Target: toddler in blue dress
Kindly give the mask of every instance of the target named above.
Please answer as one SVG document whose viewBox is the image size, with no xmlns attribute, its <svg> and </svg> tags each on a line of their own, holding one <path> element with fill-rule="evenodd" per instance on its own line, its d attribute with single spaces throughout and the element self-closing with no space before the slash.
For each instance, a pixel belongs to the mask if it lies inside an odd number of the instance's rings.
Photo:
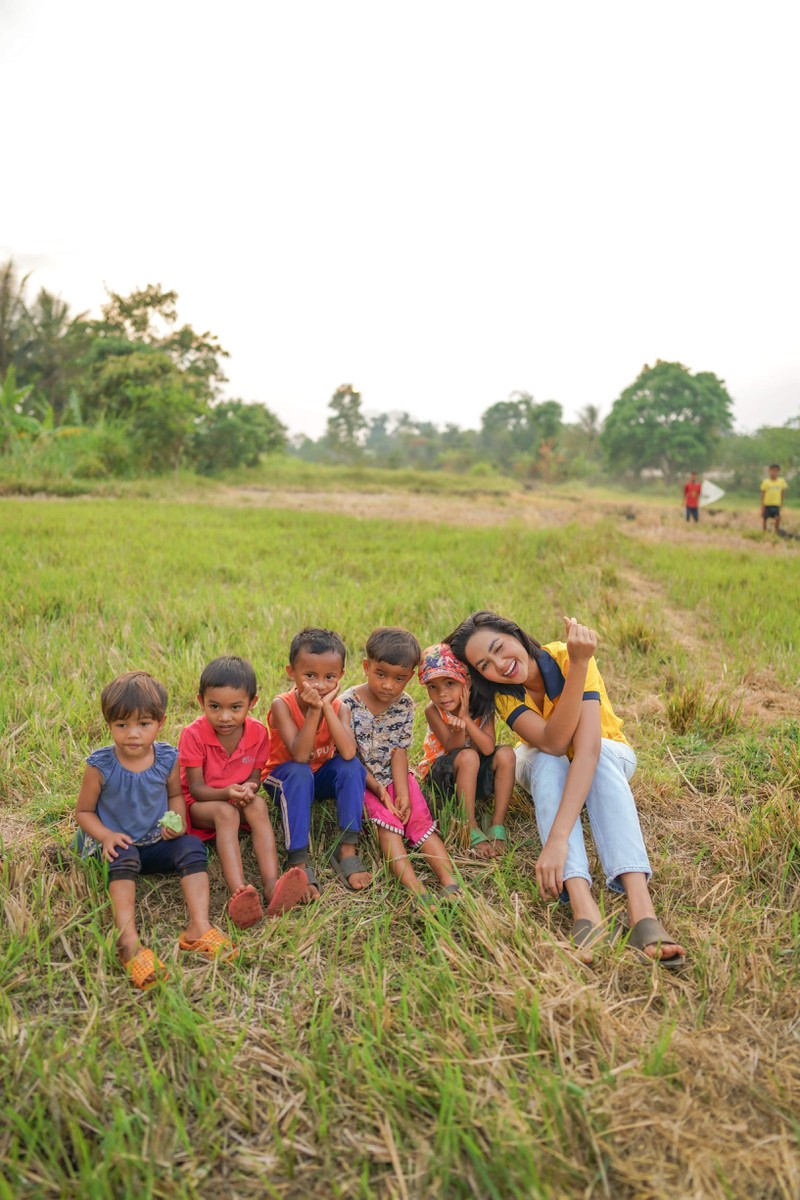
<svg viewBox="0 0 800 1200">
<path fill-rule="evenodd" d="M 206 852 L 201 840 L 186 833 L 186 809 L 180 782 L 177 751 L 171 745 L 156 740 L 165 722 L 167 695 L 165 688 L 148 673 L 134 670 L 113 680 L 101 693 L 101 708 L 113 742 L 89 755 L 77 801 L 78 848 L 83 856 L 98 855 L 108 864 L 109 892 L 117 935 L 118 954 L 134 985 L 145 990 L 166 976 L 164 967 L 151 950 L 141 946 L 135 923 L 135 885 L 139 874 L 178 873 L 188 909 L 188 924 L 179 941 L 180 950 L 196 951 L 206 958 L 231 958 L 237 952 L 228 938 L 210 925 Z"/>
</svg>

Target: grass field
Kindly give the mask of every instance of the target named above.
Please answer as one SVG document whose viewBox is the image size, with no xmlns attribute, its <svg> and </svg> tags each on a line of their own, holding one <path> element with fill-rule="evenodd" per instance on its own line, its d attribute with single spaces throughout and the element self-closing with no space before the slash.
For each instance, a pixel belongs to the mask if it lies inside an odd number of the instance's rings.
<svg viewBox="0 0 800 1200">
<path fill-rule="evenodd" d="M 556 507 L 511 496 L 426 498 L 424 513 L 397 496 L 386 509 L 416 520 L 355 519 L 340 495 L 322 496 L 302 511 L 216 491 L 170 497 L 1 502 L 0 889 L 1 1197 L 361 1198 L 671 1197 L 790 1198 L 800 1196 L 800 620 L 796 598 L 800 545 L 756 538 L 726 516 L 690 532 L 656 507 L 634 520 L 600 502 L 589 513 L 564 496 Z M 599 665 L 640 760 L 633 784 L 654 869 L 658 914 L 688 949 L 691 964 L 678 978 L 641 965 L 621 947 L 583 968 L 568 945 L 569 914 L 537 897 L 533 868 L 539 847 L 529 806 L 520 797 L 510 816 L 510 851 L 499 865 L 484 866 L 464 855 L 457 816 L 445 810 L 442 825 L 469 892 L 457 909 L 421 919 L 371 855 L 378 876 L 370 893 L 352 898 L 325 869 L 322 901 L 240 935 L 243 954 L 231 967 L 186 963 L 175 954 L 183 909 L 176 879 L 143 881 L 137 894 L 142 931 L 169 964 L 170 980 L 149 994 L 134 993 L 115 959 L 104 882 L 66 854 L 83 757 L 108 739 L 99 710 L 99 690 L 115 675 L 134 666 L 150 670 L 169 688 L 168 741 L 193 717 L 198 676 L 205 661 L 221 653 L 247 654 L 260 677 L 262 719 L 272 695 L 283 688 L 288 640 L 306 622 L 333 626 L 350 647 L 347 683 L 358 681 L 365 637 L 379 623 L 403 623 L 427 644 L 475 607 L 495 607 L 546 641 L 560 635 L 560 612 L 578 615 L 599 629 Z M 212 852 L 212 916 L 224 925 L 225 888 Z M 319 861 L 335 833 L 331 815 L 315 817 L 314 846 Z"/>
</svg>

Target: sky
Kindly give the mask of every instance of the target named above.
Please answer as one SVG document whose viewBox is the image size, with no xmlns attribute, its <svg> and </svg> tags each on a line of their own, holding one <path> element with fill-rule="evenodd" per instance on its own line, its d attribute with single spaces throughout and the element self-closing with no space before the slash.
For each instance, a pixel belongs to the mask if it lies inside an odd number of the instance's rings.
<svg viewBox="0 0 800 1200">
<path fill-rule="evenodd" d="M 517 390 L 561 402 L 568 420 L 589 403 L 606 412 L 645 364 L 667 359 L 722 377 L 733 399 L 736 428 L 747 430 L 800 416 L 800 173 L 795 8 L 791 3 L 690 2 L 493 0 L 492 5 L 468 0 L 228 0 L 0 0 L 0 110 L 4 115 L 0 256 L 67 301 L 73 312 L 98 312 L 107 288 L 122 294 L 154 282 L 179 293 L 179 319 L 216 335 L 228 352 L 226 394 L 267 404 L 293 431 L 320 436 L 336 386 L 353 383 L 367 413 L 406 410 L 419 419 L 476 428 L 483 410 Z"/>
</svg>

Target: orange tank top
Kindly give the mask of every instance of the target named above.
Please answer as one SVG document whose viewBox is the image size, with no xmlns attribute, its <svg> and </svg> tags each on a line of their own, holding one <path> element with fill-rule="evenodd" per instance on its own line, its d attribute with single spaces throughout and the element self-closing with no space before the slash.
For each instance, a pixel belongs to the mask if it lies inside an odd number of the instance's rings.
<svg viewBox="0 0 800 1200">
<path fill-rule="evenodd" d="M 312 771 L 316 771 L 336 754 L 336 747 L 331 733 L 324 716 L 319 723 L 309 764 Z M 262 782 L 277 765 L 293 760 L 292 756 L 275 725 L 274 726 L 271 710 L 266 721 L 270 738 L 268 762 L 261 772 Z M 277 698 L 286 704 L 297 727 L 301 729 L 305 720 L 305 715 L 300 708 L 297 690 L 293 689 L 289 692 L 280 694 Z M 333 708 L 337 715 L 342 701 L 337 697 L 333 702 Z"/>
</svg>

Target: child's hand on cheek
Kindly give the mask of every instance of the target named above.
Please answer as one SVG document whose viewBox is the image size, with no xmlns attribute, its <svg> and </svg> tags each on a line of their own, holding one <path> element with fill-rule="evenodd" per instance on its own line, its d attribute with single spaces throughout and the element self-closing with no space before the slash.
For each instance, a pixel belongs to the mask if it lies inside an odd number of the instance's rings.
<svg viewBox="0 0 800 1200">
<path fill-rule="evenodd" d="M 316 688 L 308 684 L 304 684 L 299 692 L 300 699 L 311 708 L 322 710 L 323 702 Z"/>
<path fill-rule="evenodd" d="M 341 677 L 337 682 L 335 688 L 325 696 L 322 702 L 323 706 L 331 704 L 339 694 L 341 692 L 342 682 Z"/>
<path fill-rule="evenodd" d="M 460 701 L 456 716 L 464 721 L 469 717 L 469 707 L 470 683 L 467 682 L 462 685 Z M 460 727 L 463 728 L 463 723 Z"/>
</svg>

